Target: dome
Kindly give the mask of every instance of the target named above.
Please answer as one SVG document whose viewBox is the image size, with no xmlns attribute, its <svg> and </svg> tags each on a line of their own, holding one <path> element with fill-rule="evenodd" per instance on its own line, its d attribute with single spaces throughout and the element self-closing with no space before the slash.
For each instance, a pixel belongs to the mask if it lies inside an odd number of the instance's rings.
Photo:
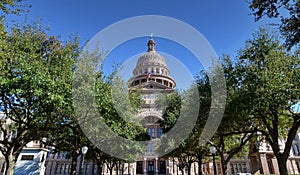
<svg viewBox="0 0 300 175">
<path fill-rule="evenodd" d="M 133 75 L 134 75 L 129 81 L 130 86 L 133 87 L 138 86 L 147 82 L 147 83 L 151 82 L 153 84 L 148 88 L 152 88 L 162 86 L 167 89 L 172 89 L 176 86 L 176 82 L 170 77 L 170 72 L 168 68 L 166 63 L 165 58 L 158 53 L 156 52 L 155 47 L 156 44 L 151 35 L 150 39 L 147 44 L 148 48 L 147 52 L 140 56 L 137 62 L 136 66 L 133 71 Z M 153 83 L 156 84 L 154 87 Z"/>
<path fill-rule="evenodd" d="M 137 62 L 137 66 L 141 65 L 150 64 L 158 65 L 166 67 L 166 63 L 164 57 L 163 57 L 155 51 L 149 51 L 147 52 L 140 57 Z"/>
<path fill-rule="evenodd" d="M 151 36 L 147 44 L 148 46 L 148 51 L 141 56 L 140 56 L 138 60 L 135 68 L 133 71 L 134 76 L 144 75 L 149 73 L 158 75 L 169 76 L 169 71 L 166 63 L 165 58 L 158 53 L 156 52 L 155 47 L 156 44 L 152 37 L 153 36 Z"/>
<path fill-rule="evenodd" d="M 166 63 L 164 57 L 163 57 L 159 54 L 156 52 L 155 47 L 156 44 L 151 35 L 150 39 L 147 44 L 148 45 L 148 49 L 146 53 L 139 58 L 137 62 L 137 66 L 139 66 L 147 64 L 151 64 L 165 66 L 166 68 Z"/>
</svg>

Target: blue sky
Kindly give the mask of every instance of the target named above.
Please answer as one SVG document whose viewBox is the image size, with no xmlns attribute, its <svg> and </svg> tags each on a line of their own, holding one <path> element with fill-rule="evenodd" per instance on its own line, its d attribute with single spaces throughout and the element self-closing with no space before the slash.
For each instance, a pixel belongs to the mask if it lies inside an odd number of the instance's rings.
<svg viewBox="0 0 300 175">
<path fill-rule="evenodd" d="M 54 34 L 58 34 L 63 36 L 67 36 L 71 34 L 77 33 L 82 37 L 82 41 L 88 40 L 92 37 L 99 31 L 111 24 L 123 19 L 135 16 L 144 15 L 161 15 L 175 18 L 190 24 L 202 33 L 212 45 L 215 49 L 218 55 L 225 53 L 231 54 L 241 46 L 246 39 L 250 38 L 252 33 L 257 29 L 258 24 L 254 22 L 253 16 L 249 15 L 250 11 L 247 2 L 243 0 L 231 0 L 227 1 L 219 0 L 200 1 L 196 0 L 192 1 L 156 0 L 112 0 L 108 1 L 94 0 L 83 1 L 81 0 L 53 0 L 49 1 L 31 0 L 25 1 L 32 6 L 29 13 L 29 19 L 33 19 L 38 16 L 42 18 L 44 23 L 48 25 Z"/>
<path fill-rule="evenodd" d="M 51 35 L 60 35 L 62 39 L 68 39 L 68 35 L 77 34 L 81 37 L 81 43 L 83 44 L 94 36 L 106 27 L 121 20 L 135 16 L 148 15 L 159 15 L 171 17 L 177 19 L 186 23 L 198 30 L 209 42 L 219 57 L 225 54 L 236 55 L 236 51 L 244 45 L 245 40 L 251 38 L 253 32 L 257 31 L 258 27 L 264 24 L 264 20 L 259 23 L 254 23 L 254 17 L 250 15 L 250 11 L 247 2 L 242 0 L 211 0 L 207 1 L 193 0 L 182 1 L 170 0 L 108 0 L 89 0 L 85 1 L 81 0 L 50 0 L 46 1 L 36 0 L 27 0 L 26 2 L 32 6 L 28 15 L 29 20 L 33 20 L 38 17 L 42 19 L 43 24 L 50 27 Z M 181 68 L 170 68 L 172 77 L 180 81 L 190 81 L 194 75 L 201 69 L 201 63 L 193 61 L 195 58 L 189 51 L 173 42 L 160 38 L 155 38 L 155 32 L 154 37 L 157 44 L 157 50 L 170 55 L 166 60 L 172 60 L 172 56 L 182 63 L 187 70 L 186 74 L 181 71 Z M 145 37 L 132 40 L 121 45 L 110 53 L 105 68 L 109 73 L 112 63 L 119 63 L 135 59 L 147 49 L 146 43 L 149 37 Z M 180 75 L 184 77 L 175 78 Z"/>
</svg>

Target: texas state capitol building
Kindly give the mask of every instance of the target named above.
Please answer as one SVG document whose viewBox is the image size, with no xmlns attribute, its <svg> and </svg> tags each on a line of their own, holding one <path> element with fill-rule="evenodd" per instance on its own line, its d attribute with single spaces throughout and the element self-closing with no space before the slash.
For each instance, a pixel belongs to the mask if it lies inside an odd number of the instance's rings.
<svg viewBox="0 0 300 175">
<path fill-rule="evenodd" d="M 168 170 L 169 166 L 169 162 L 167 160 L 163 160 L 159 159 L 154 150 L 156 143 L 163 134 L 162 128 L 160 127 L 159 120 L 163 120 L 162 115 L 162 111 L 157 110 L 155 106 L 155 102 L 160 94 L 165 94 L 173 92 L 177 83 L 170 77 L 170 71 L 167 66 L 165 59 L 158 53 L 156 52 L 155 48 L 156 44 L 151 36 L 147 44 L 148 48 L 147 52 L 140 57 L 137 62 L 136 66 L 133 71 L 133 77 L 129 81 L 129 88 L 134 91 L 136 89 L 141 91 L 142 98 L 145 102 L 142 107 L 137 116 L 138 118 L 142 119 L 144 127 L 147 128 L 147 132 L 151 139 L 148 144 L 146 150 L 145 154 L 140 156 L 139 161 L 136 162 L 136 174 L 142 174 L 146 173 L 150 175 L 157 174 L 169 174 Z"/>
</svg>

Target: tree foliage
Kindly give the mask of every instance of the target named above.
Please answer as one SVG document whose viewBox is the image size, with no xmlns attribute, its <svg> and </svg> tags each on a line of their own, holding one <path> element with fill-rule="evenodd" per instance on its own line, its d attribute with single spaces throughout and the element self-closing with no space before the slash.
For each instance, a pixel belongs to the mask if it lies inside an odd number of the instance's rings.
<svg viewBox="0 0 300 175">
<path fill-rule="evenodd" d="M 282 34 L 285 38 L 288 49 L 289 49 L 293 46 L 298 44 L 300 41 L 300 34 L 299 30 L 300 26 L 300 18 L 299 20 L 300 12 L 300 4 L 299 0 L 249 0 L 250 2 L 250 9 L 251 9 L 256 21 L 260 20 L 263 16 L 266 16 L 270 18 L 280 18 L 281 22 L 280 27 L 279 27 Z"/>
<path fill-rule="evenodd" d="M 249 107 L 246 104 L 242 103 L 243 99 L 239 94 L 239 87 L 236 86 L 237 79 L 234 72 L 235 66 L 232 60 L 228 55 L 223 55 L 222 62 L 224 73 L 226 79 L 227 97 L 226 102 L 226 106 L 222 120 L 221 124 L 211 140 L 210 143 L 216 147 L 217 154 L 220 158 L 222 169 L 222 174 L 227 174 L 229 173 L 227 168 L 229 163 L 232 158 L 241 158 L 246 155 L 247 149 L 246 145 L 256 134 L 257 130 L 253 127 L 251 121 L 247 121 L 247 113 L 241 109 Z"/>
<path fill-rule="evenodd" d="M 183 173 L 186 168 L 189 174 L 191 174 L 191 167 L 194 162 L 197 162 L 199 167 L 198 171 L 201 175 L 202 171 L 201 169 L 202 159 L 209 154 L 208 153 L 207 145 L 200 143 L 200 139 L 203 134 L 203 129 L 209 114 L 210 102 L 210 88 L 207 76 L 203 77 L 198 76 L 198 80 L 190 89 L 179 92 L 175 90 L 172 94 L 167 94 L 165 98 L 158 98 L 158 108 L 161 110 L 165 103 L 166 105 L 164 109 L 163 119 L 160 123 L 164 129 L 164 133 L 166 133 L 173 129 L 174 125 L 178 122 L 181 126 L 179 130 L 183 130 L 187 127 L 193 128 L 192 132 L 187 136 L 189 137 L 179 141 L 182 142 L 173 150 L 163 157 L 171 158 L 176 160 L 176 165 Z M 172 135 L 172 139 L 166 139 L 164 135 L 163 136 L 160 143 L 157 147 L 157 150 L 166 149 L 164 148 L 173 147 L 177 137 L 182 138 L 181 134 L 175 134 L 177 135 Z M 186 125 L 186 120 L 189 120 L 196 115 L 195 126 Z"/>
<path fill-rule="evenodd" d="M 0 0 L 0 11 L 1 11 L 6 14 L 19 14 L 20 12 L 27 11 L 26 9 L 31 6 L 24 4 L 24 0 Z"/>
<path fill-rule="evenodd" d="M 0 41 L 1 47 L 0 58 L 0 110 L 3 112 L 5 120 L 1 120 L 1 130 L 4 134 L 4 139 L 0 141 L 1 147 L 1 151 L 4 155 L 8 166 L 7 170 L 8 174 L 12 174 L 15 162 L 23 147 L 29 142 L 35 140 L 39 140 L 47 136 L 46 132 L 52 129 L 53 126 L 62 119 L 63 115 L 68 108 L 65 108 L 66 104 L 69 103 L 66 88 L 70 88 L 69 78 L 72 74 L 72 65 L 77 54 L 78 43 L 75 41 L 69 41 L 63 44 L 56 38 L 51 36 L 47 36 L 44 30 L 36 26 L 26 25 L 21 27 L 15 26 L 10 33 L 2 30 Z M 9 123 L 2 123 L 9 121 Z"/>
<path fill-rule="evenodd" d="M 278 39 L 269 32 L 264 29 L 259 29 L 261 30 L 254 35 L 253 39 L 248 40 L 244 49 L 240 50 L 237 63 L 234 72 L 236 81 L 233 85 L 237 90 L 240 99 L 238 103 L 242 104 L 241 113 L 246 114 L 246 118 L 253 127 L 255 127 L 264 138 L 271 146 L 278 161 L 280 174 L 287 174 L 286 163 L 294 139 L 300 125 L 300 114 L 292 111 L 291 106 L 299 101 L 300 91 L 299 92 L 300 86 L 299 82 L 300 74 L 299 68 L 300 60 L 298 51 L 294 52 L 287 52 L 285 46 L 281 45 Z M 283 139 L 285 142 L 285 146 L 282 151 L 279 143 L 279 139 Z"/>
</svg>

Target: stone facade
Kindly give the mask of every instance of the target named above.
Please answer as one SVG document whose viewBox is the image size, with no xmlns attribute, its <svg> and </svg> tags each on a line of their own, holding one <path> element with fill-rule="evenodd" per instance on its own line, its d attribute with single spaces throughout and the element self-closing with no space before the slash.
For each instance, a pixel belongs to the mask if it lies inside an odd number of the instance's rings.
<svg viewBox="0 0 300 175">
<path fill-rule="evenodd" d="M 258 142 L 251 145 L 250 148 L 250 155 L 249 153 L 250 161 L 250 165 L 252 169 L 252 173 L 255 174 L 279 174 L 278 163 L 270 145 L 269 145 L 263 141 L 262 142 Z M 291 174 L 300 174 L 300 154 L 299 150 L 300 146 L 300 133 L 298 133 L 294 139 L 292 147 L 290 151 L 290 155 L 287 161 L 287 165 L 288 173 Z M 279 140 L 280 147 L 281 151 L 283 151 L 285 144 L 284 145 L 284 140 Z"/>
</svg>

